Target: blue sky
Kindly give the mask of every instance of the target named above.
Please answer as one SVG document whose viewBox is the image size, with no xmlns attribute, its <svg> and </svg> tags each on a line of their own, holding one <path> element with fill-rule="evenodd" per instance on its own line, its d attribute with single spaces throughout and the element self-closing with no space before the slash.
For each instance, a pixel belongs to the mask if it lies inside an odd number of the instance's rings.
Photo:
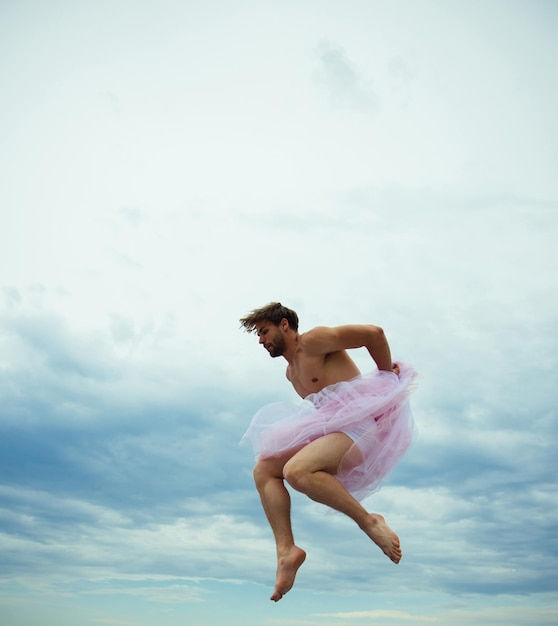
<svg viewBox="0 0 558 626">
<path fill-rule="evenodd" d="M 0 619 L 3 625 L 230 626 L 405 626 L 412 624 L 539 626 L 558 622 L 556 439 L 558 156 L 557 4 L 550 1 L 288 1 L 23 2 L 0 5 L 0 172 Z M 394 567 L 349 520 L 293 494 L 295 539 L 309 552 L 294 589 L 277 605 L 268 600 L 274 581 L 274 545 L 251 480 L 252 454 L 237 444 L 253 413 L 265 402 L 296 398 L 284 377 L 284 361 L 269 359 L 254 338 L 238 330 L 238 318 L 273 299 L 298 310 L 302 331 L 320 324 L 377 323 L 386 329 L 395 357 L 413 362 L 421 374 L 413 404 L 419 435 L 412 449 L 366 507 L 383 514 L 400 536 L 405 557 Z M 370 367 L 366 354 L 353 354 L 363 370 Z"/>
</svg>

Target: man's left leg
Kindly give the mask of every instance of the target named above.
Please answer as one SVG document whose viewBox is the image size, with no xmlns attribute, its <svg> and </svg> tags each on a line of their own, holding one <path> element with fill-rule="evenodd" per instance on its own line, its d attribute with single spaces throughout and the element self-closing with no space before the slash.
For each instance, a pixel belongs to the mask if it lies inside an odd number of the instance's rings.
<svg viewBox="0 0 558 626">
<path fill-rule="evenodd" d="M 260 496 L 263 508 L 273 532 L 276 544 L 277 560 L 276 584 L 270 599 L 276 602 L 282 598 L 293 586 L 297 571 L 304 561 L 307 554 L 295 544 L 291 524 L 290 513 L 291 505 L 289 493 L 284 484 L 283 477 L 283 467 L 294 451 L 282 457 L 276 457 L 260 460 L 254 469 L 254 480 Z"/>
</svg>

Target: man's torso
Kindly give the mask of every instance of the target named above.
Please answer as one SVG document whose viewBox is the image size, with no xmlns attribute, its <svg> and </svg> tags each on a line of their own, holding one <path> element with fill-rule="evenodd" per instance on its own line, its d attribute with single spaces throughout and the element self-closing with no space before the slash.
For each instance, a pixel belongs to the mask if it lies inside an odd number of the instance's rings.
<svg viewBox="0 0 558 626">
<path fill-rule="evenodd" d="M 327 354 L 311 354 L 305 345 L 305 336 L 301 334 L 299 347 L 292 363 L 288 365 L 286 375 L 298 394 L 303 398 L 311 394 L 319 391 L 325 387 L 341 381 L 349 380 L 360 374 L 359 369 L 345 350 L 338 351 Z"/>
</svg>

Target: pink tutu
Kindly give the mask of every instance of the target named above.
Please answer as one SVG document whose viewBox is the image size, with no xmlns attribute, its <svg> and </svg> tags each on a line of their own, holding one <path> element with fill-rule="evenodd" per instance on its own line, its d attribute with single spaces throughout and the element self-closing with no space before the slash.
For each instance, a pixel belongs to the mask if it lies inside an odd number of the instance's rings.
<svg viewBox="0 0 558 626">
<path fill-rule="evenodd" d="M 308 396 L 299 404 L 284 402 L 268 404 L 258 411 L 241 440 L 241 444 L 251 443 L 259 459 L 278 456 L 288 451 L 299 448 L 324 435 L 336 432 L 346 432 L 355 442 L 342 459 L 336 477 L 355 498 L 361 500 L 380 488 L 381 482 L 407 450 L 413 438 L 414 424 L 408 400 L 417 373 L 411 366 L 398 362 L 401 374 L 375 370 L 368 374 L 334 384 Z"/>
</svg>

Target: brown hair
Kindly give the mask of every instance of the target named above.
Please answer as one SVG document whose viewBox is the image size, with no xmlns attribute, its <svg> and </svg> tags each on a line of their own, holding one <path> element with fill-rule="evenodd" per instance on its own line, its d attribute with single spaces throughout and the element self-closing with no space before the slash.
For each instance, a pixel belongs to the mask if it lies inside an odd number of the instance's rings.
<svg viewBox="0 0 558 626">
<path fill-rule="evenodd" d="M 297 313 L 277 302 L 273 302 L 252 311 L 246 316 L 240 319 L 241 326 L 248 332 L 254 332 L 258 323 L 262 321 L 269 321 L 278 326 L 282 319 L 286 319 L 291 329 L 297 331 L 299 322 Z"/>
</svg>

